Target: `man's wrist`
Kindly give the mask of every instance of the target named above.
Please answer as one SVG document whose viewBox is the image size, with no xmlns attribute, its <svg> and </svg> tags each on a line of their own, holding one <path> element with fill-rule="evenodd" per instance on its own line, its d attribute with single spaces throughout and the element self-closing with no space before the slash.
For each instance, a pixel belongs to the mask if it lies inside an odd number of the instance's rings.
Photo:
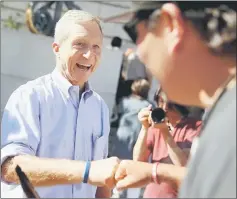
<svg viewBox="0 0 237 199">
<path fill-rule="evenodd" d="M 155 162 L 157 163 L 153 163 L 152 170 L 152 182 L 158 184 L 159 184 L 159 182 L 157 174 L 157 169 L 159 162 Z"/>
<path fill-rule="evenodd" d="M 91 166 L 91 162 L 89 161 L 87 161 L 85 165 L 83 177 L 83 183 L 88 183 L 90 170 Z"/>
</svg>

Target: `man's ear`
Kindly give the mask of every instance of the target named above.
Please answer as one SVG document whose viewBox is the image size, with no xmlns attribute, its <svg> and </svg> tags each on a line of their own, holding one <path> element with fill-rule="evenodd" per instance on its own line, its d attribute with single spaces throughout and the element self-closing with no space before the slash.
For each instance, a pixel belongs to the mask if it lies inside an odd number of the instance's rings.
<svg viewBox="0 0 237 199">
<path fill-rule="evenodd" d="M 53 51 L 56 56 L 59 52 L 59 45 L 58 44 L 54 42 L 52 45 Z"/>
<path fill-rule="evenodd" d="M 181 44 L 184 38 L 185 28 L 185 22 L 182 16 L 182 14 L 178 6 L 172 3 L 165 3 L 161 10 L 163 14 L 164 17 L 165 15 L 166 32 L 166 36 L 168 48 L 169 53 L 174 53 L 172 52 L 177 51 Z"/>
</svg>

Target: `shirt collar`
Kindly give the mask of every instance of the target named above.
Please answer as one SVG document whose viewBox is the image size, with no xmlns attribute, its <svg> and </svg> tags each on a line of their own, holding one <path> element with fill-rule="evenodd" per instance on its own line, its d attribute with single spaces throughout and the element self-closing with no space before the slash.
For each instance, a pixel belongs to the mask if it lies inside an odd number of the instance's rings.
<svg viewBox="0 0 237 199">
<path fill-rule="evenodd" d="M 70 96 L 70 90 L 73 86 L 74 87 L 60 72 L 57 68 L 55 68 L 52 73 L 52 77 L 55 82 L 58 87 L 67 98 L 71 97 Z M 84 93 L 88 93 L 88 94 L 92 92 L 91 86 L 90 86 L 88 82 L 86 82 L 85 85 L 85 89 Z M 79 88 L 79 86 L 77 87 Z M 79 89 L 77 90 L 79 91 Z"/>
</svg>

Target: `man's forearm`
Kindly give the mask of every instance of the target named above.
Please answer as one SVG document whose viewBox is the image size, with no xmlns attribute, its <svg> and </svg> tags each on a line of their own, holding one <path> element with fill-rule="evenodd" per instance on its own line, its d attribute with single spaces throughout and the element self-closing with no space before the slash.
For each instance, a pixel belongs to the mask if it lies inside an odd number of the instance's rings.
<svg viewBox="0 0 237 199">
<path fill-rule="evenodd" d="M 152 182 L 153 182 L 153 173 L 155 168 L 156 170 L 156 174 L 158 182 L 159 183 L 164 182 L 168 182 L 173 188 L 177 190 L 182 182 L 185 176 L 187 171 L 185 167 L 182 167 L 171 164 L 158 163 L 158 165 L 155 165 L 151 163 L 142 162 L 130 160 L 124 160 L 120 162 L 120 163 L 115 175 L 115 179 L 117 180 L 117 184 L 116 186 L 117 190 L 124 190 L 130 188 L 135 188 L 142 187 Z"/>
<path fill-rule="evenodd" d="M 142 161 L 147 162 L 149 157 L 150 152 L 149 151 L 147 145 L 147 135 L 148 129 L 144 127 L 142 127 L 140 132 L 136 143 L 133 150 L 133 160 L 140 161 Z"/>
<path fill-rule="evenodd" d="M 41 158 L 25 155 L 20 155 L 8 159 L 4 162 L 2 166 L 1 177 L 6 181 L 12 183 L 19 183 L 19 180 L 15 171 L 16 165 L 19 165 L 26 174 L 34 186 L 51 186 L 59 184 L 68 184 L 81 183 L 83 179 L 83 175 L 85 164 L 84 162 L 74 161 L 72 160 Z"/>
<path fill-rule="evenodd" d="M 171 183 L 177 187 L 178 189 L 186 174 L 187 169 L 185 168 L 187 167 L 183 167 L 170 164 L 166 164 L 160 163 L 159 165 L 158 163 L 157 171 L 158 181 L 161 182 L 167 182 Z"/>
</svg>

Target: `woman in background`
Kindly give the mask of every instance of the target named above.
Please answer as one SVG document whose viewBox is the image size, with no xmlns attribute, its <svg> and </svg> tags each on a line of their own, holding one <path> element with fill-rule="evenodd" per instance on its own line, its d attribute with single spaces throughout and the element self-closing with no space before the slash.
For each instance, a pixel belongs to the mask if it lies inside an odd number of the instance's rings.
<svg viewBox="0 0 237 199">
<path fill-rule="evenodd" d="M 187 107 L 165 101 L 163 93 L 159 90 L 155 96 L 155 101 L 157 102 L 157 106 L 161 108 L 165 111 L 168 120 L 168 124 L 161 124 L 156 126 L 156 128 L 150 126 L 149 117 L 150 107 L 142 109 L 139 114 L 139 118 L 142 124 L 142 128 L 140 133 L 136 144 L 134 148 L 133 156 L 133 160 L 140 161 L 148 162 L 150 156 L 153 164 L 156 162 L 163 163 L 173 164 L 181 166 L 185 166 L 187 162 L 189 154 L 193 139 L 199 134 L 200 129 L 201 125 L 201 121 L 195 118 L 189 116 L 189 107 Z M 148 184 L 145 190 L 144 194 L 144 198 L 177 198 L 177 187 L 173 184 L 163 181 L 158 184 L 152 183 Z"/>
</svg>

